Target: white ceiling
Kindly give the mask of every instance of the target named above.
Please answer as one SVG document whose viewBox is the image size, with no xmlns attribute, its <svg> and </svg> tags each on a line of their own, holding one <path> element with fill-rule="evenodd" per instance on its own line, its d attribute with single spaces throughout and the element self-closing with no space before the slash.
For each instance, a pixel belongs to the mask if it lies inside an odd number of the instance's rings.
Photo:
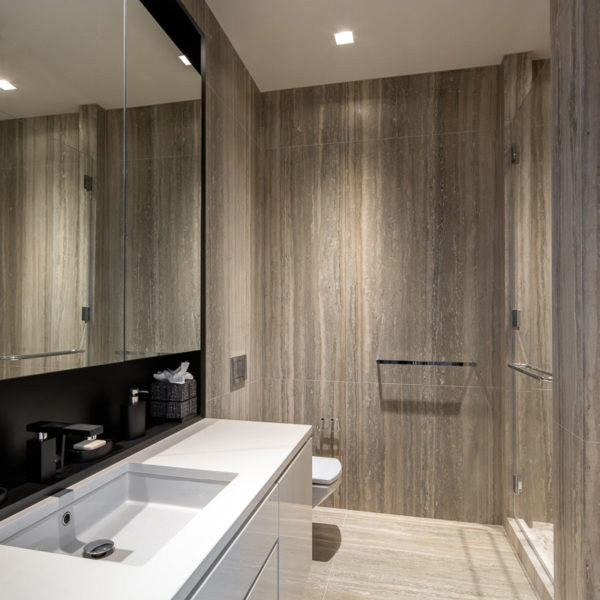
<svg viewBox="0 0 600 600">
<path fill-rule="evenodd" d="M 498 64 L 506 54 L 530 51 L 537 57 L 549 57 L 549 0 L 206 0 L 233 44 L 261 91 L 265 91 L 330 83 Z M 347 29 L 354 30 L 355 45 L 335 46 L 333 33 Z"/>
<path fill-rule="evenodd" d="M 9 79 L 18 89 L 0 93 L 0 120 L 4 119 L 76 112 L 79 105 L 97 104 L 106 109 L 123 107 L 123 0 L 0 0 L 0 79 Z M 158 104 L 199 98 L 201 94 L 201 78 L 194 68 L 184 66 L 178 58 L 181 53 L 139 1 L 129 0 L 127 4 L 127 106 Z"/>
</svg>

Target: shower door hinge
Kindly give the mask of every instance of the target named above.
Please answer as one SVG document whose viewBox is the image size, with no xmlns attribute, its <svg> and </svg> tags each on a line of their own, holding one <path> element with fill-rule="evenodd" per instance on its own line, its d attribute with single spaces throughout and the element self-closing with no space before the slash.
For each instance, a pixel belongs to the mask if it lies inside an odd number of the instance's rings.
<svg viewBox="0 0 600 600">
<path fill-rule="evenodd" d="M 523 491 L 523 485 L 522 480 L 520 480 L 517 474 L 513 475 L 513 491 L 515 495 L 521 495 Z"/>
<path fill-rule="evenodd" d="M 516 144 L 512 144 L 510 148 L 510 152 L 511 164 L 515 165 L 520 163 L 520 154 L 518 146 Z"/>
<path fill-rule="evenodd" d="M 511 316 L 512 328 L 518 330 L 520 329 L 521 313 L 521 311 L 517 309 L 513 309 L 511 312 Z"/>
<path fill-rule="evenodd" d="M 83 322 L 87 323 L 90 321 L 91 317 L 91 311 L 90 307 L 84 306 L 82 306 L 81 317 Z"/>
</svg>

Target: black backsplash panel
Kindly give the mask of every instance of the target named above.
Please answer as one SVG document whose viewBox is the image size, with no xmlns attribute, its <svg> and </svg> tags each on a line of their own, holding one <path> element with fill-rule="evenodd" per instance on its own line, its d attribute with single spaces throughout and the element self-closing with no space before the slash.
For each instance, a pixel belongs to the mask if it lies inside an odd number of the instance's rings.
<svg viewBox="0 0 600 600">
<path fill-rule="evenodd" d="M 177 367 L 184 359 L 190 362 L 189 371 L 198 379 L 200 375 L 201 351 L 141 359 L 127 362 L 24 377 L 0 381 L 0 486 L 12 488 L 26 482 L 26 441 L 33 435 L 26 432 L 26 425 L 34 421 L 45 420 L 79 423 L 103 424 L 106 437 L 118 441 L 120 436 L 120 405 L 127 403 L 129 387 L 148 389 L 153 380 L 152 375 L 155 371 Z M 204 404 L 199 397 L 198 415 L 204 416 Z M 167 427 L 162 438 L 170 432 Z"/>
</svg>

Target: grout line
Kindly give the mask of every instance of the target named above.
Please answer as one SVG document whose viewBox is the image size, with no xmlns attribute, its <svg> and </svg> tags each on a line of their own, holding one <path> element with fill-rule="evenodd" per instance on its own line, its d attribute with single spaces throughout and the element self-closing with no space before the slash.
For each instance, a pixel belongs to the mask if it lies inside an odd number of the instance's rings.
<svg viewBox="0 0 600 600">
<path fill-rule="evenodd" d="M 220 395 L 211 397 L 206 399 L 206 403 L 220 400 L 240 390 L 231 390 Z M 245 387 L 249 387 L 254 384 L 259 383 L 263 378 L 256 378 L 250 381 L 246 381 L 246 385 L 239 389 L 244 389 Z"/>
<path fill-rule="evenodd" d="M 584 443 L 587 443 L 585 439 L 575 433 L 564 426 L 561 423 L 557 422 L 556 423 L 560 429 L 561 429 L 572 436 L 573 437 Z M 595 443 L 600 443 L 600 442 L 596 442 L 590 441 L 589 443 Z"/>
<path fill-rule="evenodd" d="M 326 600 L 326 596 L 331 578 L 333 574 L 337 558 L 337 551 L 334 557 L 333 557 L 331 565 L 325 584 L 325 588 L 322 595 L 321 600 Z M 344 527 L 346 520 L 348 516 L 348 509 L 334 509 L 335 511 L 342 512 L 343 510 L 344 515 L 342 523 L 340 526 L 340 530 Z M 338 549 L 338 553 L 341 548 L 341 544 L 340 543 L 340 549 Z M 341 535 L 342 531 L 340 531 Z"/>
<path fill-rule="evenodd" d="M 262 380 L 272 382 L 289 382 L 333 383 L 346 384 L 363 385 L 379 385 L 379 381 L 361 380 L 340 380 L 318 379 L 292 378 L 274 378 L 264 377 Z M 463 389 L 468 388 L 489 390 L 490 391 L 501 391 L 506 388 L 499 387 L 480 385 L 441 384 L 431 383 L 416 383 L 394 382 L 382 382 L 381 386 L 404 386 L 427 387 L 453 387 Z M 532 392 L 537 390 L 531 390 Z"/>
<path fill-rule="evenodd" d="M 456 136 L 462 136 L 485 133 L 492 134 L 497 134 L 497 128 L 489 128 L 491 129 L 467 130 L 462 130 L 446 132 L 435 132 L 424 134 L 419 134 L 395 136 L 341 140 L 328 142 L 318 142 L 306 144 L 296 144 L 281 146 L 268 146 L 264 149 L 268 151 L 307 148 L 312 148 L 326 146 L 358 144 L 399 140 L 410 140 L 428 138 Z"/>
<path fill-rule="evenodd" d="M 251 132 L 244 126 L 239 118 L 237 118 L 234 109 L 235 107 L 231 106 L 225 102 L 225 99 L 219 94 L 214 86 L 209 83 L 208 78 L 206 84 L 210 91 L 227 112 L 229 113 L 231 117 L 233 122 L 243 131 L 250 140 L 254 142 L 254 137 Z M 251 119 L 254 120 L 255 116 L 251 114 Z M 205 94 L 205 98 L 209 95 Z"/>
</svg>

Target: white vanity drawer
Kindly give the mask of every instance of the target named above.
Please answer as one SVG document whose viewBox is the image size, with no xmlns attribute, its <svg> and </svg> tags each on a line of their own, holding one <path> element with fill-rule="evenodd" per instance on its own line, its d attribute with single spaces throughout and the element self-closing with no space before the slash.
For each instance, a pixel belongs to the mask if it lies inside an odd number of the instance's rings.
<svg viewBox="0 0 600 600">
<path fill-rule="evenodd" d="M 278 488 L 275 486 L 244 527 L 198 589 L 190 596 L 190 600 L 241 600 L 245 598 L 277 540 L 278 534 Z"/>
<path fill-rule="evenodd" d="M 278 600 L 278 544 L 273 549 L 271 553 L 253 586 L 245 600 Z"/>
</svg>

